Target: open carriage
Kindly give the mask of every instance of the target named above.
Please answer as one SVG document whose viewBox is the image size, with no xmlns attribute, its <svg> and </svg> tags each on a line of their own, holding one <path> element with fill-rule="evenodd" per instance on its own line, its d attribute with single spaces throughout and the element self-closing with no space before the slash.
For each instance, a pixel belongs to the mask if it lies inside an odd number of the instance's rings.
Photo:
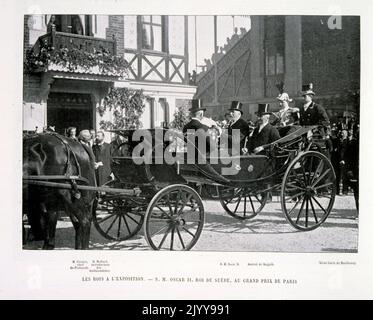
<svg viewBox="0 0 373 320">
<path fill-rule="evenodd" d="M 145 151 L 138 150 L 138 157 L 134 156 L 134 152 L 144 140 L 133 139 L 134 130 L 120 130 L 115 132 L 124 139 L 114 150 L 112 168 L 116 179 L 107 183 L 104 189 L 100 188 L 94 207 L 93 221 L 98 231 L 106 238 L 118 241 L 129 239 L 143 228 L 146 240 L 150 247 L 156 250 L 189 250 L 197 243 L 203 228 L 205 213 L 202 199 L 207 197 L 219 200 L 224 210 L 233 217 L 242 220 L 252 219 L 265 207 L 271 193 L 279 195 L 283 214 L 289 223 L 296 229 L 307 231 L 318 227 L 326 220 L 332 209 L 336 191 L 334 170 L 328 158 L 322 152 L 319 141 L 315 141 L 314 131 L 317 127 L 299 127 L 272 144 L 266 146 L 265 154 L 232 156 L 219 151 L 217 155 L 201 155 L 203 162 L 189 163 L 184 137 L 177 132 L 169 133 L 162 129 L 150 130 L 150 148 Z M 109 190 L 139 190 L 133 196 L 109 191 Z M 148 161 L 141 163 L 140 158 L 144 159 L 148 151 Z M 149 130 L 143 130 L 144 136 L 149 135 Z M 141 136 L 141 130 L 136 133 Z"/>
</svg>

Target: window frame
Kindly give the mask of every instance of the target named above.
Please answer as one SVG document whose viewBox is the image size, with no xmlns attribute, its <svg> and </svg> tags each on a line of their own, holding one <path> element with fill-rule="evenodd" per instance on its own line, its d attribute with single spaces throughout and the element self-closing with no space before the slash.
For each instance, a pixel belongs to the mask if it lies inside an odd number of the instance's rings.
<svg viewBox="0 0 373 320">
<path fill-rule="evenodd" d="M 150 21 L 144 21 L 144 16 L 140 17 L 141 42 L 141 50 L 145 51 L 163 53 L 167 53 L 167 48 L 165 38 L 165 25 L 166 25 L 164 16 L 160 14 L 161 21 L 160 23 L 154 22 L 153 23 L 153 19 L 154 15 L 149 15 L 150 19 Z M 145 48 L 144 45 L 144 30 L 143 26 L 150 26 L 151 32 L 153 27 L 160 28 L 161 34 L 161 50 L 154 49 L 154 43 L 155 45 L 154 39 L 150 38 L 150 48 Z"/>
</svg>

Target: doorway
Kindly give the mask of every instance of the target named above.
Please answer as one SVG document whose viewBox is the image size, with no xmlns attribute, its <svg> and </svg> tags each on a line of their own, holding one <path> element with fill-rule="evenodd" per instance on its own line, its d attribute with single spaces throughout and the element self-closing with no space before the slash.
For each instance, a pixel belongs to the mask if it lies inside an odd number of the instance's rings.
<svg viewBox="0 0 373 320">
<path fill-rule="evenodd" d="M 61 93 L 51 92 L 48 97 L 47 104 L 47 122 L 48 126 L 54 126 L 56 132 L 65 135 L 67 128 L 72 126 L 77 128 L 77 133 L 82 130 L 94 128 L 94 107 L 92 102 L 91 95 L 87 94 L 73 93 Z"/>
</svg>

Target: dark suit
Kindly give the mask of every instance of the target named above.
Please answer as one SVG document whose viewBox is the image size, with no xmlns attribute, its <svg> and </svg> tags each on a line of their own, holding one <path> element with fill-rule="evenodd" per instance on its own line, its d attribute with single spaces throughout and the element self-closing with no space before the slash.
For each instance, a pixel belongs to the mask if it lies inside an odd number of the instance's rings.
<svg viewBox="0 0 373 320">
<path fill-rule="evenodd" d="M 183 129 L 183 133 L 186 133 L 188 129 L 189 130 L 196 130 L 201 129 L 205 131 L 207 131 L 209 128 L 196 119 L 193 119 L 185 125 Z"/>
<path fill-rule="evenodd" d="M 233 145 L 232 140 L 233 129 L 240 130 L 240 153 L 242 153 L 242 147 L 243 149 L 245 143 L 245 139 L 250 133 L 250 128 L 247 122 L 241 118 L 238 119 L 238 120 L 228 127 L 228 137 L 229 149 L 231 149 Z"/>
<path fill-rule="evenodd" d="M 95 156 L 96 162 L 102 162 L 104 166 L 99 166 L 96 170 L 96 175 L 97 185 L 100 186 L 110 180 L 110 175 L 112 171 L 111 168 L 111 151 L 112 149 L 110 144 L 104 142 L 103 144 L 99 145 L 97 144 L 93 145 L 93 152 Z"/>
<path fill-rule="evenodd" d="M 185 125 L 183 129 L 183 133 L 186 135 L 188 130 L 193 130 L 197 131 L 198 129 L 198 137 L 194 141 L 192 137 L 190 137 L 192 142 L 194 142 L 198 150 L 204 155 L 206 155 L 210 150 L 210 138 L 207 132 L 209 128 L 209 127 L 203 124 L 199 121 L 196 119 L 192 119 L 190 122 Z M 200 142 L 200 139 L 205 139 L 205 142 Z M 198 156 L 197 151 L 194 155 Z M 204 143 L 205 143 L 206 149 L 205 149 L 204 145 Z"/>
<path fill-rule="evenodd" d="M 304 106 L 300 106 L 300 125 L 304 126 L 317 125 L 321 126 L 326 127 L 329 125 L 329 119 L 327 114 L 324 108 L 314 102 L 310 102 L 312 103 L 308 106 L 307 110 L 304 110 Z"/>
<path fill-rule="evenodd" d="M 255 128 L 252 135 L 249 139 L 248 150 L 252 153 L 257 147 L 269 144 L 281 138 L 280 137 L 278 130 L 274 127 L 268 123 L 267 125 L 263 127 L 263 128 L 259 133 L 259 127 Z"/>
</svg>

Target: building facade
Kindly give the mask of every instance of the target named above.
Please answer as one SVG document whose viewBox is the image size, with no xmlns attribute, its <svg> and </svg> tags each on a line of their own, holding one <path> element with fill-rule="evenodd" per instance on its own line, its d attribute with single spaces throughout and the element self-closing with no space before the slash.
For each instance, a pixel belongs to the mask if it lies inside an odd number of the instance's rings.
<svg viewBox="0 0 373 320">
<path fill-rule="evenodd" d="M 355 16 L 342 16 L 337 18 L 328 16 L 251 16 L 251 28 L 211 69 L 198 79 L 197 84 L 198 88 L 196 96 L 204 100 L 209 109 L 211 114 L 219 114 L 223 116 L 232 100 L 240 100 L 244 105 L 244 111 L 247 118 L 251 119 L 257 110 L 257 103 L 269 103 L 272 110 L 278 109 L 276 98 L 279 93 L 278 86 L 283 84 L 287 93 L 295 100 L 295 104 L 301 103 L 300 93 L 302 84 L 313 83 L 316 94 L 315 99 L 325 107 L 331 119 L 335 120 L 349 113 L 358 114 L 359 110 L 360 68 L 360 18 Z"/>
<path fill-rule="evenodd" d="M 188 21 L 186 16 L 143 16 L 103 15 L 26 15 L 24 19 L 24 55 L 29 48 L 34 52 L 41 52 L 43 44 L 47 44 L 54 51 L 59 51 L 63 60 L 63 50 L 75 50 L 78 60 L 80 54 L 85 53 L 82 57 L 89 57 L 81 62 L 89 67 L 70 69 L 68 63 L 63 67 L 50 64 L 45 68 L 24 74 L 23 111 L 23 129 L 33 131 L 37 128 L 40 132 L 45 126 L 55 126 L 56 131 L 62 133 L 70 126 L 75 126 L 79 129 L 99 129 L 101 120 L 111 120 L 112 115 L 108 112 L 101 116 L 97 110 L 111 87 L 125 87 L 133 89 L 142 89 L 147 98 L 144 112 L 141 118 L 142 128 L 154 128 L 170 122 L 177 107 L 184 104 L 194 96 L 197 87 L 188 85 Z M 98 67 L 89 66 L 89 58 L 95 56 L 104 49 L 110 56 L 123 57 L 128 63 L 128 75 L 122 76 L 109 71 L 104 72 Z"/>
</svg>

